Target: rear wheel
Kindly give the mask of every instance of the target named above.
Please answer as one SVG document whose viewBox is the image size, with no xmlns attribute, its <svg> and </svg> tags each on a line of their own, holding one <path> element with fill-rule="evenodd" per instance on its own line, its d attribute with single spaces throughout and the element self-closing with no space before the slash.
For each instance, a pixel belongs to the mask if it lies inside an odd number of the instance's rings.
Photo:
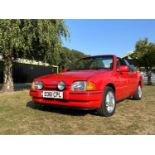
<svg viewBox="0 0 155 155">
<path fill-rule="evenodd" d="M 105 90 L 102 101 L 101 106 L 98 110 L 97 108 L 97 114 L 103 116 L 108 117 L 113 115 L 115 111 L 116 105 L 116 103 L 114 91 L 111 87 L 107 86 L 105 89 Z"/>
<path fill-rule="evenodd" d="M 138 100 L 140 100 L 142 97 L 142 89 L 140 84 L 139 84 L 133 96 L 133 99 Z"/>
</svg>

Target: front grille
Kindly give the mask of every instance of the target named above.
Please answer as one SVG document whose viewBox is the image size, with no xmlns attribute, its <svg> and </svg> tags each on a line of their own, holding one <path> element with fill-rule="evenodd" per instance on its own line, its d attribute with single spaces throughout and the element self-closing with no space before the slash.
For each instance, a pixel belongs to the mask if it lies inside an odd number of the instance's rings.
<svg viewBox="0 0 155 155">
<path fill-rule="evenodd" d="M 55 91 L 59 91 L 58 88 L 44 88 L 44 90 L 48 90 L 46 91 L 50 90 L 53 91 L 51 90 Z"/>
<path fill-rule="evenodd" d="M 48 84 L 44 84 L 44 88 L 53 88 L 53 89 L 57 88 L 57 85 Z"/>
<path fill-rule="evenodd" d="M 48 84 L 44 84 L 44 89 L 47 90 L 52 90 L 59 91 L 58 87 L 57 86 L 57 85 Z M 69 88 L 70 87 L 66 85 L 65 90 Z"/>
</svg>

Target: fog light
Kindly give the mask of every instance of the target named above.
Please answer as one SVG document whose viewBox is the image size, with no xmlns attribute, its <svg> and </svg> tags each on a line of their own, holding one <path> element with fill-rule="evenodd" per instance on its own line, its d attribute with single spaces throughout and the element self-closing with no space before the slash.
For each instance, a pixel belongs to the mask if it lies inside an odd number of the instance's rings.
<svg viewBox="0 0 155 155">
<path fill-rule="evenodd" d="M 60 81 L 58 85 L 58 89 L 60 90 L 64 90 L 65 88 L 65 84 L 66 86 L 65 82 L 61 81 Z"/>
</svg>

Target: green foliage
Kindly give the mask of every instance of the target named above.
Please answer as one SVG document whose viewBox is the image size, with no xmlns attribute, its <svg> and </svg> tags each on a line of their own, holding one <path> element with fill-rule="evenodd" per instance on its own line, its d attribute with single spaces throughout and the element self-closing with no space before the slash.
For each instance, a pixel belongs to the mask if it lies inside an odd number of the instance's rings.
<svg viewBox="0 0 155 155">
<path fill-rule="evenodd" d="M 20 34 L 20 30 L 18 26 L 20 24 L 20 20 L 0 20 L 0 53 L 1 51 L 3 55 L 5 52 L 6 56 L 8 54 L 10 54 L 10 50 L 15 49 L 13 48 L 21 47 L 22 45 L 21 41 L 22 39 Z"/>
<path fill-rule="evenodd" d="M 63 65 L 68 65 L 75 62 L 80 58 L 84 56 L 84 54 L 83 53 L 76 50 L 66 48 L 61 46 L 62 44 L 62 37 L 66 38 L 69 37 L 69 33 L 67 28 L 65 24 L 64 25 L 64 20 L 57 19 L 47 20 L 40 19 L 38 20 L 24 20 L 26 19 L 20 20 L 0 20 L 0 53 L 2 53 L 3 57 L 7 53 L 15 59 L 18 58 L 24 58 L 31 59 L 39 61 L 47 62 L 51 64 L 57 65 L 61 63 L 65 64 Z"/>
<path fill-rule="evenodd" d="M 54 52 L 58 52 L 61 47 L 61 37 L 63 37 L 67 38 L 69 35 L 68 29 L 65 25 L 63 20 L 54 19 L 50 20 L 41 20 L 43 19 L 35 20 L 24 20 L 26 19 L 20 20 L 0 20 L 0 51 L 3 55 L 7 54 L 11 55 L 15 58 L 20 57 L 24 57 L 33 59 L 37 60 L 41 60 L 46 62 L 53 58 Z"/>
<path fill-rule="evenodd" d="M 72 49 L 68 49 L 70 48 L 63 47 L 59 54 L 60 54 L 60 59 L 59 60 L 61 61 L 58 61 L 58 64 L 61 64 L 65 66 L 70 66 L 71 64 L 75 64 L 78 60 L 86 56 L 85 54 L 79 51 Z"/>
<path fill-rule="evenodd" d="M 62 42 L 61 41 L 62 37 L 68 38 L 69 34 L 68 30 L 64 23 L 64 20 L 56 19 L 51 19 L 53 20 L 47 19 L 43 20 L 43 19 L 36 20 L 16 19 L 8 19 L 6 20 L 0 20 L 0 52 L 2 55 L 4 63 L 4 69 L 3 73 L 4 77 L 3 80 L 4 82 L 3 87 L 3 91 L 12 91 L 13 89 L 12 69 L 13 59 L 19 58 L 23 58 L 23 57 L 31 59 L 40 60 L 44 62 L 49 62 L 53 60 L 61 49 Z"/>
<path fill-rule="evenodd" d="M 155 44 L 150 42 L 149 43 L 147 37 L 146 39 L 137 41 L 135 48 L 135 49 L 134 53 L 130 56 L 132 57 L 136 59 L 137 59 L 137 60 L 139 67 L 144 67 L 147 74 L 148 80 L 148 85 L 151 85 L 152 84 L 151 77 L 151 73 L 154 66 L 155 68 Z"/>
<path fill-rule="evenodd" d="M 138 65 L 141 67 L 145 67 L 145 68 L 147 71 L 152 69 L 153 66 L 155 66 L 155 44 L 147 41 L 149 40 L 147 39 L 143 39 L 145 40 L 141 40 L 137 41 L 135 48 L 135 50 L 133 54 L 130 56 L 138 60 Z"/>
</svg>

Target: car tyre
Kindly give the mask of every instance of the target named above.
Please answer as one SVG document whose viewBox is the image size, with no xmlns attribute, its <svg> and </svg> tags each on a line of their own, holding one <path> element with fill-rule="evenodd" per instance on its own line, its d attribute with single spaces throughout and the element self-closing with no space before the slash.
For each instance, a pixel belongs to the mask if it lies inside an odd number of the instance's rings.
<svg viewBox="0 0 155 155">
<path fill-rule="evenodd" d="M 103 96 L 103 97 L 102 101 L 101 106 L 100 108 L 95 111 L 97 111 L 97 115 L 108 117 L 113 115 L 115 111 L 116 106 L 116 102 L 114 90 L 110 87 L 108 85 L 105 89 Z"/>
<path fill-rule="evenodd" d="M 142 96 L 142 89 L 140 84 L 139 84 L 133 96 L 133 99 L 137 100 L 141 100 Z"/>
</svg>

